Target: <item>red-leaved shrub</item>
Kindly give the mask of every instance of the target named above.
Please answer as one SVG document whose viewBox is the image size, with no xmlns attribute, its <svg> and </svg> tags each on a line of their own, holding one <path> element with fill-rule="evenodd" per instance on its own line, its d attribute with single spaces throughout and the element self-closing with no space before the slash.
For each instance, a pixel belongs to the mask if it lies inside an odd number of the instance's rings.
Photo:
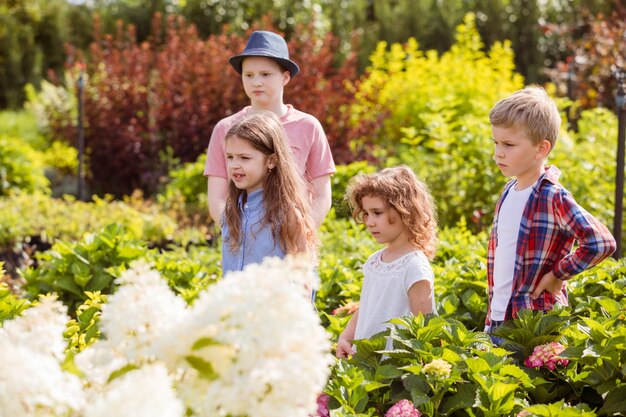
<svg viewBox="0 0 626 417">
<path fill-rule="evenodd" d="M 85 100 L 86 147 L 90 170 L 88 177 L 93 190 L 99 193 L 128 194 L 137 188 L 149 195 L 157 191 L 169 169 L 173 157 L 182 162 L 193 161 L 206 150 L 213 127 L 221 119 L 239 110 L 249 102 L 244 92 L 239 75 L 228 65 L 228 58 L 244 50 L 247 37 L 227 33 L 200 39 L 194 26 L 187 24 L 182 17 L 169 16 L 162 28 L 163 17 L 155 15 L 152 34 L 148 41 L 137 44 L 133 26 L 126 27 L 119 23 L 116 35 L 101 34 L 96 22 L 95 35 L 86 69 L 88 76 Z M 316 116 L 324 126 L 337 162 L 353 161 L 349 146 L 352 128 L 348 122 L 347 109 L 354 96 L 344 85 L 357 82 L 356 59 L 352 53 L 338 66 L 334 64 L 339 41 L 333 34 L 317 35 L 312 24 L 300 28 L 288 43 L 291 55 L 303 70 L 286 86 L 285 101 Z M 262 28 L 277 31 L 266 23 Z M 250 31 L 262 27 L 256 24 Z"/>
<path fill-rule="evenodd" d="M 544 24 L 546 36 L 560 40 L 565 46 L 568 56 L 565 60 L 556 63 L 556 67 L 545 70 L 551 81 L 559 88 L 560 93 L 578 101 L 581 110 L 601 106 L 615 109 L 615 98 L 616 82 L 614 70 L 618 67 L 626 70 L 626 7 L 620 6 L 609 16 L 599 15 L 595 16 L 584 10 L 581 14 L 581 20 L 575 25 L 566 25 Z M 573 115 L 574 119 L 579 116 Z"/>
</svg>

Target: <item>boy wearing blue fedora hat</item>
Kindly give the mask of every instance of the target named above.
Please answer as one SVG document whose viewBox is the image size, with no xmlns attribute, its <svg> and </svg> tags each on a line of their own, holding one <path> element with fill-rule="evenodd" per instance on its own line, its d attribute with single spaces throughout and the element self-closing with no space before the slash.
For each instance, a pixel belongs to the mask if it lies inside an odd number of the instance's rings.
<svg viewBox="0 0 626 417">
<path fill-rule="evenodd" d="M 314 220 L 319 227 L 331 207 L 331 194 L 330 175 L 336 171 L 329 144 L 320 122 L 313 116 L 295 109 L 292 105 L 283 103 L 284 86 L 300 71 L 298 65 L 290 59 L 286 42 L 280 35 L 267 31 L 256 31 L 251 34 L 243 53 L 229 58 L 230 65 L 241 75 L 244 89 L 251 104 L 233 115 L 219 121 L 213 130 L 207 152 L 204 175 L 208 177 L 208 204 L 211 217 L 219 223 L 223 211 L 228 189 L 228 179 L 226 165 L 225 138 L 230 127 L 247 115 L 259 111 L 271 111 L 278 116 L 286 132 L 301 173 L 307 180 L 310 185 Z"/>
</svg>

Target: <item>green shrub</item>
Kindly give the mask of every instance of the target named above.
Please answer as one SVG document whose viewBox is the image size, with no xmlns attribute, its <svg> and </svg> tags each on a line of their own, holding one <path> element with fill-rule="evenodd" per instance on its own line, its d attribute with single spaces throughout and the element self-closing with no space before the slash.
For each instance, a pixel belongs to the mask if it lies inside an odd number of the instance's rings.
<svg viewBox="0 0 626 417">
<path fill-rule="evenodd" d="M 42 151 L 46 146 L 46 140 L 42 133 L 39 129 L 37 125 L 36 119 L 32 113 L 24 110 L 17 111 L 5 110 L 0 112 L 0 135 L 5 135 L 13 137 L 18 137 L 35 149 Z"/>
<path fill-rule="evenodd" d="M 76 308 L 75 314 L 75 318 L 70 319 L 66 326 L 64 337 L 68 342 L 68 351 L 76 353 L 80 352 L 100 338 L 100 332 L 98 326 L 98 322 L 101 315 L 102 306 L 107 302 L 107 295 L 98 291 L 94 292 L 87 291 L 85 294 L 86 298 L 85 302 Z"/>
<path fill-rule="evenodd" d="M 77 118 L 77 98 L 73 91 L 73 87 L 76 83 L 76 72 L 65 72 L 65 85 L 56 85 L 48 81 L 43 80 L 39 91 L 31 84 L 26 85 L 25 90 L 28 101 L 25 103 L 25 107 L 31 114 L 34 118 L 39 129 L 45 133 L 47 137 L 51 137 L 55 140 L 62 140 L 69 141 L 73 140 L 75 133 L 74 124 Z"/>
<path fill-rule="evenodd" d="M 32 112 L 21 111 L 17 112 L 11 111 L 2 111 L 0 115 L 0 136 L 7 135 L 11 141 L 22 142 L 31 146 L 34 151 L 27 151 L 19 150 L 19 152 L 29 155 L 38 162 L 33 165 L 38 172 L 43 168 L 43 172 L 48 180 L 54 195 L 73 194 L 76 190 L 76 179 L 78 160 L 78 153 L 76 148 L 58 140 L 51 141 L 45 138 L 37 126 L 37 119 Z M 4 151 L 8 153 L 15 154 L 9 150 Z"/>
<path fill-rule="evenodd" d="M 332 194 L 332 204 L 338 217 L 350 217 L 351 215 L 350 209 L 345 199 L 346 188 L 351 178 L 359 174 L 368 174 L 376 171 L 376 167 L 367 163 L 366 161 L 359 161 L 344 165 L 337 165 L 336 172 L 331 178 Z"/>
<path fill-rule="evenodd" d="M 571 131 L 563 132 L 552 153 L 549 158 L 549 163 L 554 163 L 562 172 L 560 181 L 572 194 L 581 205 L 608 226 L 612 225 L 614 213 L 616 165 L 615 160 L 615 155 L 617 147 L 617 116 L 608 109 L 598 108 L 583 111 L 577 124 L 578 132 Z"/>
<path fill-rule="evenodd" d="M 489 111 L 496 101 L 523 86 L 522 77 L 514 72 L 514 57 L 509 43 L 495 43 L 486 52 L 476 28 L 474 15 L 468 13 L 464 23 L 457 28 L 456 42 L 450 50 L 440 55 L 435 51 L 421 52 L 416 41 L 410 40 L 406 45 L 392 44 L 389 49 L 383 42 L 371 57 L 372 64 L 356 95 L 358 101 L 352 108 L 355 125 L 374 114 L 387 113 L 384 128 L 363 138 L 361 146 L 366 147 L 387 166 L 402 163 L 409 165 L 430 187 L 438 207 L 441 225 L 452 226 L 461 218 L 469 219 L 476 213 L 480 216 L 492 212 L 498 194 L 505 181 L 492 160 L 493 147 L 488 116 Z"/>
<path fill-rule="evenodd" d="M 133 261 L 145 257 L 148 251 L 147 245 L 118 225 L 109 225 L 97 233 L 88 234 L 78 243 L 70 244 L 60 241 L 53 244 L 51 249 L 36 255 L 39 267 L 29 267 L 21 273 L 26 282 L 24 287 L 32 299 L 41 294 L 56 293 L 61 301 L 68 306 L 70 314 L 88 299 L 86 292 L 100 292 L 104 294 L 110 294 L 113 290 L 113 279 Z"/>
<path fill-rule="evenodd" d="M 36 254 L 37 266 L 20 271 L 26 282 L 24 287 L 30 298 L 34 299 L 41 294 L 56 293 L 68 307 L 72 316 L 80 305 L 100 294 L 104 295 L 114 293 L 115 285 L 114 280 L 134 261 L 142 259 L 152 263 L 175 291 L 183 296 L 188 302 L 192 302 L 201 290 L 207 287 L 221 277 L 220 251 L 214 248 L 204 248 L 192 247 L 185 249 L 173 247 L 169 250 L 161 251 L 148 248 L 148 242 L 139 239 L 120 225 L 111 224 L 94 233 L 87 234 L 84 238 L 74 244 L 58 241 L 52 245 L 51 250 Z"/>
<path fill-rule="evenodd" d="M 41 154 L 30 147 L 29 145 L 18 138 L 4 135 L 0 135 L 0 196 L 6 196 L 19 190 L 28 193 L 39 191 L 49 194 L 49 183 L 44 174 L 44 162 Z"/>
<path fill-rule="evenodd" d="M 12 294 L 8 286 L 4 282 L 0 281 L 0 328 L 4 320 L 9 320 L 20 314 L 28 305 L 27 300 L 19 298 Z M 0 278 L 4 277 L 5 272 L 3 268 L 4 263 L 0 261 Z"/>
<path fill-rule="evenodd" d="M 52 244 L 58 239 L 69 242 L 81 239 L 85 232 L 97 230 L 111 223 L 119 224 L 135 237 L 158 244 L 171 240 L 176 230 L 176 223 L 169 217 L 158 212 L 158 207 L 145 205 L 137 209 L 129 203 L 118 201 L 112 201 L 95 197 L 91 203 L 77 201 L 68 196 L 63 199 L 55 199 L 41 193 L 37 193 L 30 195 L 18 194 L 0 200 L 0 248 L 10 248 L 29 241 L 34 238 L 46 243 Z"/>
<path fill-rule="evenodd" d="M 361 269 L 368 256 L 372 254 L 379 246 L 363 227 L 355 224 L 354 221 L 336 217 L 333 208 L 320 228 L 321 250 L 318 271 L 321 283 L 316 296 L 318 310 L 331 314 L 333 310 L 351 301 L 358 301 L 360 297 L 360 292 L 363 275 Z"/>
<path fill-rule="evenodd" d="M 163 192 L 157 195 L 157 200 L 162 207 L 166 210 L 172 212 L 179 221 L 196 218 L 205 223 L 208 223 L 207 184 L 207 180 L 203 173 L 206 156 L 203 154 L 194 162 L 184 164 L 169 172 L 169 181 Z"/>
<path fill-rule="evenodd" d="M 468 228 L 465 222 L 461 221 L 454 228 L 445 228 L 440 231 L 436 257 L 432 263 L 435 279 L 435 297 L 439 314 L 462 322 L 468 329 L 483 330 L 487 309 L 487 283 L 486 270 L 488 235 L 484 232 L 473 234 Z"/>
<path fill-rule="evenodd" d="M 372 338 L 356 341 L 357 352 L 349 361 L 340 361 L 335 368 L 325 391 L 331 396 L 330 407 L 349 415 L 382 416 L 394 403 L 407 398 L 427 416 L 448 415 L 466 415 L 463 410 L 472 409 L 474 416 L 510 415 L 522 409 L 527 391 L 532 387 L 531 379 L 508 357 L 503 349 L 492 349 L 486 333 L 469 331 L 458 321 L 435 316 L 426 317 L 421 316 L 393 319 L 395 327 Z M 393 339 L 393 350 L 385 350 L 385 335 Z"/>
</svg>

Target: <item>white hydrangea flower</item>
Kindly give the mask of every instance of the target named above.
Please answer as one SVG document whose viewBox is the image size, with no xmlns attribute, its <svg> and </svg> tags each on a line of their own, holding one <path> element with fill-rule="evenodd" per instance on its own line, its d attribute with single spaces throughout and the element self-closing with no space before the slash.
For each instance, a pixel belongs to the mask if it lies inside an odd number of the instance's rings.
<svg viewBox="0 0 626 417">
<path fill-rule="evenodd" d="M 66 344 L 62 336 L 66 328 L 66 324 L 69 319 L 66 306 L 57 300 L 56 295 L 42 296 L 38 303 L 32 307 L 27 309 L 19 316 L 12 320 L 6 321 L 0 331 L 0 338 L 6 338 L 18 345 L 27 346 L 30 350 L 42 353 L 47 355 L 51 355 L 58 360 L 64 359 L 64 352 Z"/>
<path fill-rule="evenodd" d="M 218 341 L 233 347 L 237 353 L 226 373 L 220 372 L 220 378 L 213 381 L 204 397 L 201 415 L 208 416 L 226 414 L 259 417 L 282 415 L 306 417 L 315 411 L 317 394 L 321 391 L 327 379 L 331 361 L 329 340 L 311 303 L 306 285 L 310 285 L 312 278 L 310 266 L 299 259 L 288 258 L 284 260 L 270 259 L 262 264 L 248 266 L 244 271 L 231 273 L 199 297 L 194 306 L 190 322 L 200 328 L 217 322 L 220 329 L 216 337 Z M 207 362 L 216 363 L 219 358 L 203 357 Z"/>
<path fill-rule="evenodd" d="M 62 416 L 80 410 L 84 403 L 84 395 L 81 382 L 78 377 L 63 370 L 60 365 L 64 358 L 63 351 L 65 344 L 62 336 L 67 318 L 65 306 L 53 297 L 44 297 L 40 303 L 24 311 L 22 315 L 4 323 L 4 327 L 0 329 L 0 363 L 0 417 Z"/>
<path fill-rule="evenodd" d="M 90 348 L 85 349 L 74 357 L 74 363 L 84 375 L 87 381 L 91 384 L 97 386 L 105 385 L 113 372 L 122 368 L 129 364 L 128 359 L 124 352 L 106 340 L 99 340 Z"/>
<path fill-rule="evenodd" d="M 184 404 L 177 398 L 173 389 L 172 380 L 164 366 L 159 364 L 152 364 L 127 373 L 108 384 L 105 391 L 100 395 L 90 400 L 83 413 L 83 417 L 99 417 L 122 416 L 145 417 L 182 417 L 186 414 Z"/>
<path fill-rule="evenodd" d="M 434 376 L 435 378 L 443 380 L 449 377 L 451 373 L 452 365 L 448 362 L 442 359 L 434 359 L 429 363 L 424 366 L 422 370 L 425 374 Z"/>
<path fill-rule="evenodd" d="M 142 358 L 152 357 L 155 353 L 153 350 L 156 342 L 173 327 L 177 326 L 185 317 L 186 303 L 182 298 L 178 297 L 171 291 L 166 282 L 157 271 L 151 270 L 149 264 L 142 262 L 134 262 L 131 269 L 126 271 L 115 281 L 121 284 L 115 294 L 109 296 L 108 301 L 103 307 L 100 322 L 100 329 L 106 335 L 107 345 L 113 346 L 126 355 L 129 361 L 138 361 Z"/>
<path fill-rule="evenodd" d="M 232 415 L 255 417 L 286 415 L 293 417 L 307 417 L 316 410 L 316 397 L 326 383 L 332 361 L 329 340 L 311 303 L 309 289 L 315 283 L 310 265 L 298 259 L 271 259 L 260 265 L 252 265 L 241 272 L 232 273 L 200 295 L 191 308 L 171 292 L 162 278 L 146 264 L 136 264 L 119 279 L 120 287 L 104 307 L 101 319 L 101 329 L 104 337 L 78 356 L 76 362 L 85 373 L 95 392 L 117 392 L 107 385 L 108 375 L 127 364 L 142 366 L 158 362 L 168 369 L 178 395 L 196 416 L 210 417 Z M 102 408 L 100 412 L 115 415 L 113 411 Z M 103 415 L 94 412 L 87 417 Z"/>
</svg>

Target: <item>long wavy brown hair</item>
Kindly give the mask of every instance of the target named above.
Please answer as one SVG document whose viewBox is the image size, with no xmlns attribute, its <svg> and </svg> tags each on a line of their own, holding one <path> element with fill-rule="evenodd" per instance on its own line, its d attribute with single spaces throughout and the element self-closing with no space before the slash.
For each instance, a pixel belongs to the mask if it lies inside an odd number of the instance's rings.
<svg viewBox="0 0 626 417">
<path fill-rule="evenodd" d="M 362 174 L 352 178 L 347 186 L 346 197 L 352 209 L 353 217 L 357 223 L 363 223 L 363 216 L 364 212 L 362 203 L 363 197 L 376 197 L 380 198 L 397 211 L 402 222 L 406 228 L 409 241 L 424 253 L 430 259 L 434 258 L 437 241 L 437 217 L 433 199 L 427 186 L 419 180 L 410 168 L 404 165 L 384 169 L 374 174 Z"/>
<path fill-rule="evenodd" d="M 265 212 L 262 223 L 270 226 L 274 239 L 286 254 L 305 252 L 315 255 L 317 244 L 317 235 L 313 220 L 308 183 L 299 172 L 284 129 L 276 115 L 266 111 L 259 111 L 245 117 L 230 128 L 226 135 L 226 141 L 236 138 L 247 142 L 265 155 L 275 158 L 275 167 L 268 172 L 263 183 L 263 191 Z M 246 190 L 238 189 L 230 179 L 224 213 L 230 233 L 228 243 L 231 250 L 236 250 L 241 244 L 243 236 L 241 214 L 238 205 L 239 198 L 247 199 Z"/>
</svg>

